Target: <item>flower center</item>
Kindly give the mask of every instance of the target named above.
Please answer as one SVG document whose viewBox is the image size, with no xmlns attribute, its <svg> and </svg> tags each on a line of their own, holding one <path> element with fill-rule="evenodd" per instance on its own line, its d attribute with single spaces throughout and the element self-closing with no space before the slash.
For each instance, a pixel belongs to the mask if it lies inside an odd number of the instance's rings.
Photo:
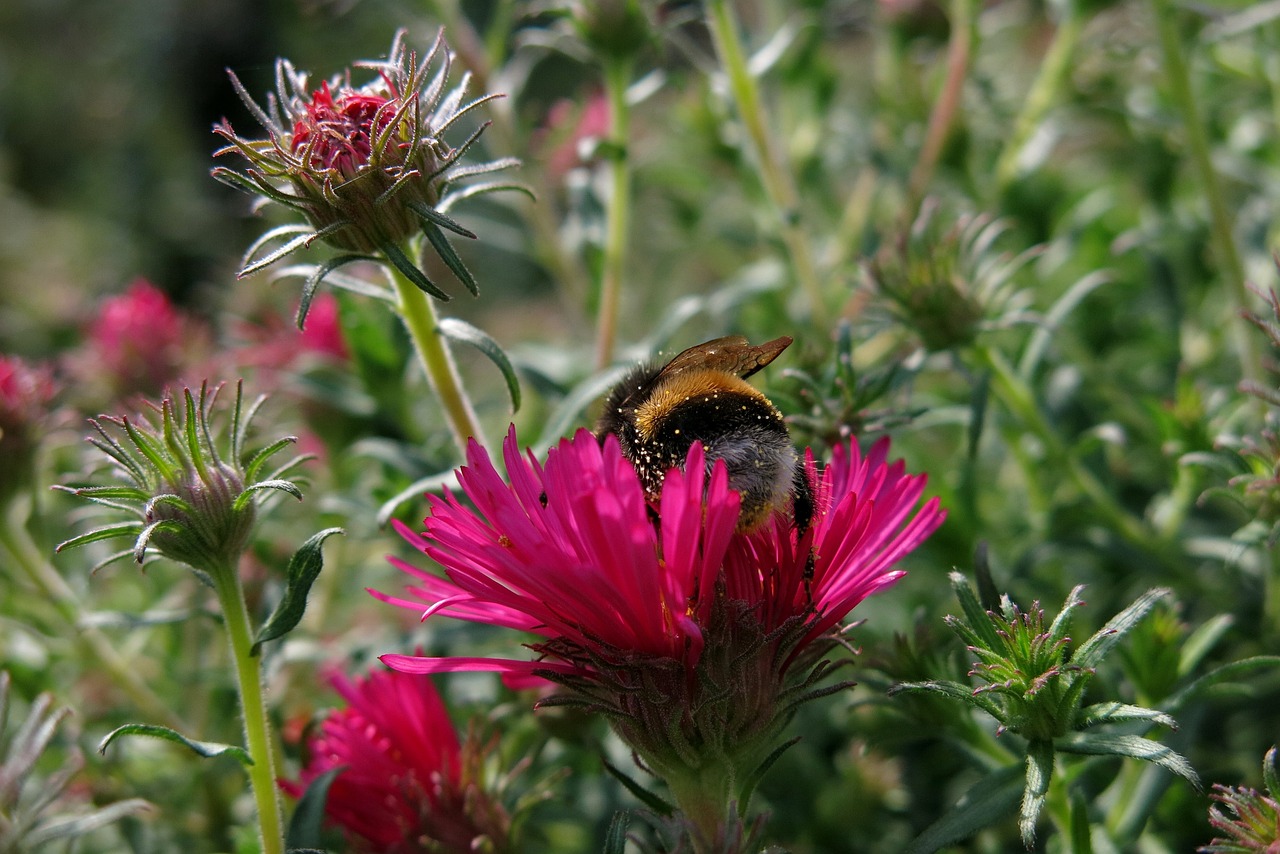
<svg viewBox="0 0 1280 854">
<path fill-rule="evenodd" d="M 306 115 L 295 124 L 292 137 L 292 150 L 296 154 L 312 145 L 312 163 L 349 176 L 369 162 L 374 139 L 392 121 L 394 109 L 382 109 L 389 99 L 356 90 L 340 89 L 335 97 L 326 82 L 322 88 L 312 93 L 312 98 L 306 109 Z"/>
</svg>

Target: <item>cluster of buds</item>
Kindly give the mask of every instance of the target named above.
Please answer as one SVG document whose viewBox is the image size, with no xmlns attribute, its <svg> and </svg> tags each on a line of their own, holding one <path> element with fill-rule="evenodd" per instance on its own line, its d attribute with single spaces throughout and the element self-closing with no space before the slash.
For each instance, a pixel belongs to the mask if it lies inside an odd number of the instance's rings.
<svg viewBox="0 0 1280 854">
<path fill-rule="evenodd" d="M 1117 702 L 1083 703 L 1085 690 L 1100 663 L 1126 633 L 1171 591 L 1162 588 L 1147 592 L 1075 649 L 1068 634 L 1072 612 L 1082 604 L 1080 586 L 1072 590 L 1057 617 L 1047 626 L 1038 602 L 1025 612 L 1005 596 L 997 609 L 985 610 L 962 575 L 954 572 L 950 578 L 965 617 L 948 616 L 947 622 L 978 658 L 969 674 L 985 683 L 977 688 L 947 680 L 898 684 L 891 693 L 916 692 L 956 698 L 992 716 L 998 723 L 997 733 L 1012 732 L 1026 740 L 1026 788 L 1021 802 L 1020 831 L 1029 848 L 1034 841 L 1036 822 L 1046 801 L 1057 753 L 1119 756 L 1154 762 L 1199 786 L 1199 779 L 1185 758 L 1165 746 L 1141 736 L 1092 731 L 1102 725 L 1138 722 L 1175 727 L 1174 719 L 1158 710 Z"/>
<path fill-rule="evenodd" d="M 1277 749 L 1273 747 L 1267 752 L 1263 762 L 1264 793 L 1248 787 L 1232 787 L 1216 784 L 1210 797 L 1216 802 L 1209 812 L 1209 823 L 1226 836 L 1214 838 L 1211 844 L 1200 849 L 1205 854 L 1273 854 L 1280 852 L 1280 775 L 1277 771 Z"/>
</svg>

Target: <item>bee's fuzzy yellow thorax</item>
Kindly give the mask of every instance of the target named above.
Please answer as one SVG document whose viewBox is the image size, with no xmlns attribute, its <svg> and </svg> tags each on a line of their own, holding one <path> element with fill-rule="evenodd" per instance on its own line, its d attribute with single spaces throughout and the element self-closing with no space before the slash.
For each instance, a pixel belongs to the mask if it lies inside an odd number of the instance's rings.
<svg viewBox="0 0 1280 854">
<path fill-rule="evenodd" d="M 734 396 L 743 395 L 756 399 L 772 409 L 773 405 L 763 394 L 740 377 L 720 370 L 706 369 L 683 371 L 661 383 L 635 412 L 635 426 L 641 438 L 646 442 L 652 439 L 671 412 L 685 402 L 702 398 L 711 403 L 720 397 L 730 398 Z M 726 399 L 725 406 L 735 405 L 731 399 Z"/>
</svg>

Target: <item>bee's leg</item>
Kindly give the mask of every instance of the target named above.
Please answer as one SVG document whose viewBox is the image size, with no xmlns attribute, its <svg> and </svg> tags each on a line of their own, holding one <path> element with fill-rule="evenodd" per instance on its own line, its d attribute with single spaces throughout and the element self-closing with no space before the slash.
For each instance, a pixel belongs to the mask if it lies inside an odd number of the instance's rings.
<svg viewBox="0 0 1280 854">
<path fill-rule="evenodd" d="M 803 462 L 797 462 L 794 469 L 793 482 L 793 505 L 792 514 L 794 527 L 799 535 L 803 535 L 811 524 L 815 508 L 813 492 L 808 476 L 806 468 Z"/>
</svg>

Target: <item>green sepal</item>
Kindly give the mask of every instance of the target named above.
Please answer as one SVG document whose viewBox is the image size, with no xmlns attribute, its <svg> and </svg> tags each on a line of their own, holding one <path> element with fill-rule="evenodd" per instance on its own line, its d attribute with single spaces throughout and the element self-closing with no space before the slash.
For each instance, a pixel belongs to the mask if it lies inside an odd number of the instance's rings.
<svg viewBox="0 0 1280 854">
<path fill-rule="evenodd" d="M 746 815 L 753 792 L 768 771 L 785 752 L 800 741 L 802 737 L 798 736 L 783 743 L 773 750 L 748 776 L 742 788 L 738 798 L 738 810 L 740 814 Z"/>
<path fill-rule="evenodd" d="M 1172 594 L 1168 588 L 1154 588 L 1141 596 L 1125 609 L 1114 617 L 1096 633 L 1081 645 L 1071 659 L 1071 663 L 1086 668 L 1096 667 L 1125 634 L 1144 617 L 1157 603 Z"/>
<path fill-rule="evenodd" d="M 285 492 L 299 500 L 304 499 L 301 491 L 293 482 L 286 480 L 278 480 L 272 479 L 249 485 L 237 498 L 233 505 L 234 509 L 241 510 L 253 498 L 255 493 L 265 490 L 275 490 Z"/>
<path fill-rule="evenodd" d="M 1055 754 L 1053 741 L 1042 739 L 1029 742 L 1026 758 L 1025 788 L 1020 809 L 1019 828 L 1023 841 L 1029 850 L 1034 842 L 1036 824 L 1044 805 L 1052 776 Z"/>
<path fill-rule="evenodd" d="M 504 182 L 495 181 L 470 184 L 450 192 L 437 208 L 437 212 L 447 211 L 454 205 L 463 200 L 495 192 L 516 191 L 526 195 L 535 202 L 537 201 L 536 193 L 529 187 L 519 182 Z"/>
<path fill-rule="evenodd" d="M 226 755 L 234 758 L 245 766 L 254 765 L 253 761 L 245 749 L 238 746 L 190 739 L 170 728 L 158 725 L 146 724 L 126 724 L 107 734 L 99 744 L 98 752 L 105 755 L 106 748 L 121 736 L 133 735 L 157 738 L 184 746 L 203 758 L 214 758 Z"/>
<path fill-rule="evenodd" d="M 958 572 L 951 572 L 949 576 L 954 593 L 968 622 L 968 627 L 981 641 L 981 645 L 991 649 L 999 648 L 1001 642 L 992 624 L 991 617 L 979 602 L 964 576 Z M 952 625 L 953 630 L 958 630 L 957 625 Z"/>
<path fill-rule="evenodd" d="M 136 537 L 142 528 L 142 523 L 138 521 L 130 521 L 103 526 L 64 541 L 55 547 L 55 552 L 60 552 L 64 550 L 103 540 L 124 536 Z"/>
<path fill-rule="evenodd" d="M 601 758 L 602 763 L 606 771 L 617 780 L 629 791 L 656 814 L 664 817 L 673 815 L 676 811 L 675 807 L 657 795 L 649 791 L 625 773 L 613 765 L 606 759 Z"/>
<path fill-rule="evenodd" d="M 907 847 L 906 854 L 930 854 L 969 838 L 981 830 L 1002 820 L 1013 811 L 1023 793 L 1023 775 L 1020 765 L 1011 765 L 992 772 L 974 785 L 940 818 L 931 825 Z"/>
<path fill-rule="evenodd" d="M 143 528 L 139 534 L 133 547 L 133 559 L 139 564 L 143 563 L 145 552 L 152 536 L 158 531 L 164 531 L 178 533 L 182 532 L 182 525 L 172 520 L 158 520 Z"/>
<path fill-rule="evenodd" d="M 417 201 L 407 202 L 407 207 L 425 221 L 447 229 L 467 238 L 476 239 L 477 235 L 453 219 L 424 203 Z"/>
<path fill-rule="evenodd" d="M 484 331 L 473 325 L 457 318 L 443 318 L 437 326 L 440 333 L 451 340 L 468 344 L 479 350 L 500 370 L 506 383 L 511 400 L 513 413 L 518 412 L 521 405 L 521 393 L 519 379 L 510 360 L 498 342 Z"/>
<path fill-rule="evenodd" d="M 328 794 L 331 784 L 347 766 L 338 766 L 330 769 L 313 779 L 299 800 L 290 820 L 285 839 L 286 848 L 291 852 L 312 849 L 321 849 L 323 823 Z"/>
<path fill-rule="evenodd" d="M 478 296 L 478 284 L 474 276 L 466 266 L 442 230 L 433 223 L 423 221 L 423 231 L 435 251 L 453 273 L 467 288 L 473 296 Z"/>
<path fill-rule="evenodd" d="M 625 854 L 627 839 L 627 832 L 631 819 L 631 811 L 621 810 L 614 814 L 607 831 L 604 845 L 602 849 L 602 854 Z"/>
<path fill-rule="evenodd" d="M 1280 774 L 1277 769 L 1277 749 L 1274 745 L 1267 752 L 1264 757 L 1262 770 L 1264 787 L 1268 794 L 1274 797 L 1280 796 Z"/>
<path fill-rule="evenodd" d="M 1001 707 L 984 692 L 978 692 L 967 685 L 949 680 L 930 680 L 923 682 L 893 684 L 887 694 L 892 697 L 900 693 L 932 693 L 960 700 L 993 716 L 998 720 L 1002 720 L 1005 716 Z"/>
<path fill-rule="evenodd" d="M 277 639 L 295 628 L 304 614 L 309 590 L 323 567 L 322 542 L 333 534 L 344 534 L 343 528 L 324 529 L 304 542 L 291 559 L 287 571 L 287 584 L 284 594 L 271 616 L 259 630 L 250 654 L 257 656 L 265 642 Z"/>
<path fill-rule="evenodd" d="M 1106 702 L 1088 706 L 1080 711 L 1074 725 L 1081 729 L 1101 724 L 1116 723 L 1132 721 L 1148 721 L 1166 726 L 1172 729 L 1177 729 L 1176 721 L 1169 715 L 1159 710 L 1115 702 Z"/>
<path fill-rule="evenodd" d="M 1078 732 L 1057 739 L 1054 743 L 1061 752 L 1089 755 L 1111 755 L 1148 761 L 1187 779 L 1199 792 L 1202 788 L 1198 775 L 1185 757 L 1165 745 L 1150 739 L 1134 735 L 1119 735 Z"/>
<path fill-rule="evenodd" d="M 297 442 L 297 437 L 289 436 L 280 439 L 268 445 L 256 453 L 245 468 L 244 477 L 246 481 L 252 482 L 256 480 L 259 470 L 269 458 L 284 448 Z"/>
<path fill-rule="evenodd" d="M 417 266 L 413 264 L 400 248 L 393 243 L 388 242 L 379 247 L 388 261 L 404 276 L 413 284 L 425 293 L 443 302 L 449 301 L 451 297 L 434 284 Z"/>
<path fill-rule="evenodd" d="M 316 266 L 305 282 L 296 316 L 297 329 L 302 330 L 315 294 L 320 284 L 330 272 L 347 264 L 362 261 L 378 261 L 375 257 L 362 254 L 344 254 Z"/>
</svg>

